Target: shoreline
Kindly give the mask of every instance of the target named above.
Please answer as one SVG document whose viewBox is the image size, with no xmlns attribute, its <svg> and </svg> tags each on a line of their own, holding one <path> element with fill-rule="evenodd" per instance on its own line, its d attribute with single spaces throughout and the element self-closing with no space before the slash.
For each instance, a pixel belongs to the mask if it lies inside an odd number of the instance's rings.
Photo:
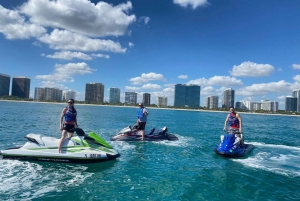
<svg viewBox="0 0 300 201">
<path fill-rule="evenodd" d="M 149 109 L 168 110 L 176 110 L 183 111 L 202 112 L 206 112 L 225 113 L 229 113 L 229 111 L 222 111 L 212 110 L 194 109 L 184 109 L 168 108 L 150 107 L 146 107 Z M 75 102 L 75 105 L 86 106 L 90 106 L 97 107 L 95 106 L 104 107 L 115 107 L 132 108 L 138 108 L 134 106 L 127 106 L 111 105 L 107 105 L 89 104 L 79 104 Z M 279 114 L 260 113 L 250 112 L 249 112 L 237 112 L 243 114 L 262 115 L 285 116 L 300 117 L 300 115 Z M 10 102 L 16 102 L 31 103 L 50 104 L 67 104 L 65 103 L 53 102 L 49 102 L 31 101 L 26 101 L 8 100 L 0 100 L 1 103 L 1 101 Z"/>
</svg>

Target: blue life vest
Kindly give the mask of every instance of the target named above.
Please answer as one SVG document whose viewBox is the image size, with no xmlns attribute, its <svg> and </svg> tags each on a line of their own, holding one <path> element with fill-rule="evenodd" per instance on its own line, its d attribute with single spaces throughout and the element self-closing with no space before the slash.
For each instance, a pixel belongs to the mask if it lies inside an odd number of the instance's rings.
<svg viewBox="0 0 300 201">
<path fill-rule="evenodd" d="M 66 106 L 67 110 L 64 116 L 65 118 L 65 122 L 67 122 L 71 123 L 75 122 L 77 113 L 76 110 L 72 109 L 74 108 L 67 107 Z"/>
<path fill-rule="evenodd" d="M 143 122 L 147 122 L 147 116 L 143 113 L 144 107 L 141 108 L 140 107 L 137 113 L 137 116 L 140 121 Z"/>
</svg>

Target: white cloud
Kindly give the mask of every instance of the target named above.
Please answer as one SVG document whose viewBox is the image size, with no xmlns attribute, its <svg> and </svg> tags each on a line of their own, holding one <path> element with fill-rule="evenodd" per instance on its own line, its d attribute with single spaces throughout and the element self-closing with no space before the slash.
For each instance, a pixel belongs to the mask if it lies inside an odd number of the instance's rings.
<svg viewBox="0 0 300 201">
<path fill-rule="evenodd" d="M 300 83 L 300 75 L 297 75 L 292 78 L 297 82 Z"/>
<path fill-rule="evenodd" d="M 0 32 L 4 34 L 7 39 L 28 39 L 32 37 L 38 37 L 43 34 L 46 33 L 46 29 L 44 27 L 26 22 L 24 17 L 20 15 L 18 11 L 6 9 L 0 5 Z"/>
<path fill-rule="evenodd" d="M 134 44 L 130 42 L 128 43 L 129 47 L 133 47 L 134 45 Z"/>
<path fill-rule="evenodd" d="M 152 80 L 164 80 L 164 76 L 161 74 L 159 74 L 152 72 L 148 73 L 144 73 L 139 77 L 137 77 L 129 79 L 130 82 L 132 82 L 132 84 L 140 84 L 151 81 Z"/>
<path fill-rule="evenodd" d="M 286 96 L 282 95 L 283 96 L 278 96 L 277 99 L 280 100 L 285 100 Z"/>
<path fill-rule="evenodd" d="M 183 7 L 187 7 L 190 6 L 194 9 L 195 9 L 199 6 L 202 6 L 209 5 L 208 1 L 206 0 L 173 0 L 173 3 L 178 4 Z"/>
<path fill-rule="evenodd" d="M 179 75 L 178 78 L 183 79 L 188 79 L 188 75 Z"/>
<path fill-rule="evenodd" d="M 125 34 L 128 26 L 133 23 L 136 19 L 135 15 L 127 15 L 132 9 L 132 4 L 130 1 L 114 6 L 103 1 L 99 1 L 97 5 L 87 0 L 54 0 L 56 1 L 48 0 L 29 0 L 28 2 L 23 4 L 20 8 L 21 12 L 29 16 L 30 22 L 41 26 L 64 29 L 74 32 L 93 37 L 114 36 L 119 36 Z"/>
<path fill-rule="evenodd" d="M 206 86 L 215 85 L 227 87 L 234 86 L 239 86 L 243 85 L 242 81 L 237 79 L 233 77 L 225 76 L 215 76 L 208 79 L 204 78 L 201 78 L 194 80 L 189 81 L 187 84 L 193 84 L 202 86 Z"/>
<path fill-rule="evenodd" d="M 79 52 L 61 51 L 63 52 L 56 52 L 52 55 L 46 55 L 47 58 L 60 59 L 69 60 L 73 60 L 71 59 L 76 58 L 84 60 L 92 60 L 92 59 L 89 55 Z"/>
<path fill-rule="evenodd" d="M 131 91 L 137 91 L 141 89 L 138 87 L 129 86 L 125 86 L 125 89 Z"/>
<path fill-rule="evenodd" d="M 93 39 L 74 33 L 70 32 L 66 30 L 60 30 L 56 29 L 52 31 L 50 35 L 49 34 L 43 35 L 43 36 L 39 38 L 39 40 L 45 43 L 50 45 L 50 48 L 58 50 L 74 50 L 87 52 L 90 51 L 101 51 L 120 52 L 122 53 L 126 51 L 126 48 L 122 49 L 121 45 L 110 40 Z"/>
<path fill-rule="evenodd" d="M 237 90 L 236 91 L 236 95 L 247 96 L 264 95 L 270 93 L 285 93 L 288 91 L 292 92 L 293 85 L 283 80 L 276 82 L 264 83 L 258 84 L 254 84 L 250 86 L 244 87 Z"/>
<path fill-rule="evenodd" d="M 97 70 L 95 69 L 91 69 L 86 63 L 82 62 L 83 63 L 69 63 L 65 65 L 57 64 L 56 63 L 54 71 L 52 74 L 44 75 L 37 75 L 35 78 L 39 80 L 43 80 L 55 82 L 74 82 L 72 75 L 80 75 L 89 74 Z"/>
<path fill-rule="evenodd" d="M 233 68 L 231 72 L 230 70 L 230 75 L 234 76 L 253 77 L 269 76 L 275 69 L 272 65 L 268 64 L 258 64 L 253 62 L 247 61 L 242 63 L 238 66 L 234 66 Z"/>
<path fill-rule="evenodd" d="M 145 84 L 141 87 L 144 89 L 157 90 L 161 88 L 161 86 L 157 84 L 153 84 L 147 83 L 149 84 Z"/>
<path fill-rule="evenodd" d="M 109 55 L 101 54 L 92 54 L 93 57 L 103 58 L 108 59 L 111 57 Z"/>
<path fill-rule="evenodd" d="M 294 69 L 300 69 L 300 64 L 293 64 L 292 67 Z"/>
<path fill-rule="evenodd" d="M 139 18 L 139 22 L 144 22 L 144 24 L 148 24 L 148 23 L 150 20 L 150 18 L 145 16 L 143 16 Z"/>
</svg>

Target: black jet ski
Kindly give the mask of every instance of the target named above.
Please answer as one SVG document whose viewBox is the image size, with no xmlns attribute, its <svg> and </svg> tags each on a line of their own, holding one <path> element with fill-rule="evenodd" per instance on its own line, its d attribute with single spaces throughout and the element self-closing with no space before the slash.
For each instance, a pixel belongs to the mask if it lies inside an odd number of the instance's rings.
<svg viewBox="0 0 300 201">
<path fill-rule="evenodd" d="M 166 133 L 168 132 L 167 126 L 162 128 L 153 128 L 149 131 L 145 131 L 144 141 L 157 141 L 168 140 L 173 141 L 178 140 L 178 137 L 173 134 Z M 110 139 L 113 141 L 141 141 L 141 134 L 139 134 L 139 130 L 137 125 L 136 125 L 132 127 L 130 126 L 128 126 L 120 130 L 115 136 Z"/>
<path fill-rule="evenodd" d="M 242 157 L 249 153 L 254 147 L 252 144 L 245 144 L 243 135 L 236 130 L 229 130 L 226 135 L 221 135 L 221 142 L 220 144 L 215 146 L 214 151 L 218 154 L 225 157 Z"/>
<path fill-rule="evenodd" d="M 58 146 L 60 139 L 59 139 L 38 134 L 29 134 L 24 137 L 28 140 L 24 145 L 20 147 L 10 148 L 0 151 L 0 156 L 4 159 L 11 159 L 33 161 L 61 162 L 68 163 L 92 163 L 106 161 L 115 159 L 121 155 L 115 150 L 103 139 L 98 135 L 92 132 L 85 134 L 83 130 L 79 128 L 75 128 L 74 131 L 78 134 L 70 139 L 65 139 L 60 153 L 58 153 Z"/>
</svg>

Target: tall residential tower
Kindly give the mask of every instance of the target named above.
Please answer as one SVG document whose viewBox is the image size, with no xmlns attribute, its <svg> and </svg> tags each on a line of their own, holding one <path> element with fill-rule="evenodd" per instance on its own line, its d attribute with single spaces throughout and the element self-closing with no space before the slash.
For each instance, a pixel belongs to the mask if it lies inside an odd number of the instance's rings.
<svg viewBox="0 0 300 201">
<path fill-rule="evenodd" d="M 21 98 L 29 98 L 30 90 L 30 79 L 28 77 L 22 76 L 14 76 L 12 80 L 12 90 L 11 95 L 14 96 Z"/>
<path fill-rule="evenodd" d="M 197 85 L 190 85 L 180 84 L 176 84 L 175 86 L 174 105 L 176 107 L 184 107 L 195 108 L 199 108 L 200 104 L 200 93 L 201 87 Z"/>
</svg>

